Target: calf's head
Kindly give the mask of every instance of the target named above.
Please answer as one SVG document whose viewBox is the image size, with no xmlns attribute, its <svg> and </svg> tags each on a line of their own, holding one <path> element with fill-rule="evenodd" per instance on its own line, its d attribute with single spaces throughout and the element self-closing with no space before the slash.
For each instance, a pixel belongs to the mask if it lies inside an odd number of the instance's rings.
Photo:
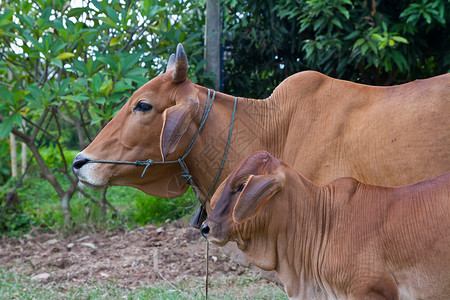
<svg viewBox="0 0 450 300">
<path fill-rule="evenodd" d="M 188 63 L 183 47 L 179 43 L 176 53 L 170 57 L 166 72 L 151 80 L 136 91 L 116 115 L 97 136 L 90 145 L 76 156 L 72 165 L 74 172 L 82 183 L 94 189 L 98 189 L 108 185 L 124 185 L 136 187 L 149 194 L 162 197 L 175 197 L 184 193 L 188 187 L 180 176 L 180 168 L 179 164 L 161 165 L 154 165 L 145 175 L 143 179 L 139 177 L 144 169 L 129 165 L 88 163 L 92 160 L 131 161 L 151 159 L 155 161 L 161 161 L 176 158 L 183 154 L 198 127 L 192 121 L 199 111 L 199 90 L 187 79 Z"/>
<path fill-rule="evenodd" d="M 247 224 L 253 220 L 259 213 L 264 204 L 268 205 L 270 200 L 283 188 L 285 180 L 285 175 L 283 171 L 282 163 L 265 151 L 260 151 L 250 155 L 242 161 L 223 183 L 219 187 L 211 199 L 211 204 L 212 212 L 202 226 L 201 229 L 202 234 L 210 241 L 222 246 L 231 241 L 236 241 L 240 248 L 246 248 L 246 242 L 250 236 L 261 230 L 266 230 L 264 222 L 253 222 L 251 226 Z M 264 207 L 265 211 L 272 208 Z"/>
</svg>

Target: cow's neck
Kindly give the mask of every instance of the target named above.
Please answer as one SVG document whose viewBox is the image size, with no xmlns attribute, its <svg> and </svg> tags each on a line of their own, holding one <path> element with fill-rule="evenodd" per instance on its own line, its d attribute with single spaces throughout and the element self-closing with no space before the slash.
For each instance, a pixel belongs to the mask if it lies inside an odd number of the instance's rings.
<svg viewBox="0 0 450 300">
<path fill-rule="evenodd" d="M 281 146 L 284 142 L 284 135 L 278 133 L 284 128 L 282 122 L 287 122 L 286 117 L 282 118 L 276 102 L 269 99 L 263 100 L 248 99 L 238 97 L 231 138 L 226 160 L 220 177 L 215 188 L 228 176 L 236 165 L 249 154 L 262 149 L 268 150 L 273 156 L 280 156 Z M 207 194 L 212 185 L 221 165 L 227 143 L 232 116 L 235 97 L 217 92 L 208 118 L 191 153 L 186 160 L 190 171 L 203 197 Z M 198 126 L 206 104 L 208 90 L 202 87 L 198 87 L 200 91 L 200 109 L 196 121 Z"/>
</svg>

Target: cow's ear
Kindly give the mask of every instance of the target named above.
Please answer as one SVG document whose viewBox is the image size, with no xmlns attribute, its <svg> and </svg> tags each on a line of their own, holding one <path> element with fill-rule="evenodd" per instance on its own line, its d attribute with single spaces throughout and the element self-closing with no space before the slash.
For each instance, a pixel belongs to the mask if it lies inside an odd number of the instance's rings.
<svg viewBox="0 0 450 300">
<path fill-rule="evenodd" d="M 184 134 L 188 128 L 189 124 L 198 112 L 199 104 L 197 100 L 190 98 L 189 100 L 178 104 L 165 110 L 163 114 L 163 125 L 160 140 L 160 144 L 161 154 L 164 161 L 165 161 L 167 157 L 175 151 L 177 145 Z"/>
<path fill-rule="evenodd" d="M 233 211 L 233 221 L 238 224 L 240 224 L 253 218 L 257 213 L 261 206 L 283 187 L 284 180 L 281 176 L 267 175 L 252 175 L 245 185 L 238 198 Z"/>
<path fill-rule="evenodd" d="M 179 43 L 177 47 L 175 61 L 175 66 L 173 67 L 174 71 L 172 75 L 172 79 L 176 82 L 182 82 L 186 80 L 188 71 L 188 62 L 186 54 L 183 47 L 181 43 Z M 169 64 L 171 63 L 169 57 Z"/>
</svg>

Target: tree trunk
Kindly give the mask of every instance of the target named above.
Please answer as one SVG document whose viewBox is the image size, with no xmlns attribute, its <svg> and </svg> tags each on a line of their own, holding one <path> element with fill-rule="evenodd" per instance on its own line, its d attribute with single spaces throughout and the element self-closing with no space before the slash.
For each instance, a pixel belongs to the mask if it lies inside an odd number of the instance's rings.
<svg viewBox="0 0 450 300">
<path fill-rule="evenodd" d="M 11 174 L 13 178 L 17 178 L 18 174 L 17 166 L 17 162 L 16 141 L 15 135 L 12 133 L 10 133 L 10 147 L 11 165 Z"/>
<path fill-rule="evenodd" d="M 100 205 L 101 203 L 101 215 L 103 220 L 106 221 L 106 214 L 107 198 L 106 200 L 107 187 L 105 187 L 102 192 L 101 200 Z"/>
<path fill-rule="evenodd" d="M 24 175 L 26 170 L 27 160 L 27 146 L 23 141 L 21 144 L 22 148 L 21 155 L 21 175 Z M 26 124 L 25 120 L 21 120 L 23 121 L 23 128 L 25 128 Z"/>
<path fill-rule="evenodd" d="M 67 228 L 73 227 L 72 226 L 71 214 L 70 209 L 70 200 L 73 195 L 77 189 L 77 183 L 71 183 L 70 187 L 68 189 L 61 198 L 61 210 L 63 215 L 64 223 L 64 227 Z"/>
<path fill-rule="evenodd" d="M 25 174 L 27 162 L 27 148 L 26 144 L 22 142 L 21 160 L 21 175 Z"/>
</svg>

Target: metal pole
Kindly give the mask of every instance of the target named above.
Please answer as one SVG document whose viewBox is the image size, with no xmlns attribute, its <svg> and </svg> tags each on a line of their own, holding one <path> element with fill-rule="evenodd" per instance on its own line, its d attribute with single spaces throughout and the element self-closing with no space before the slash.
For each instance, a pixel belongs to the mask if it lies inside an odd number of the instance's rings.
<svg viewBox="0 0 450 300">
<path fill-rule="evenodd" d="M 211 72 L 215 74 L 214 89 L 219 89 L 220 85 L 221 64 L 220 60 L 221 54 L 221 47 L 220 43 L 221 33 L 221 25 L 220 6 L 218 0 L 207 0 L 207 11 L 205 29 L 205 72 Z"/>
</svg>

